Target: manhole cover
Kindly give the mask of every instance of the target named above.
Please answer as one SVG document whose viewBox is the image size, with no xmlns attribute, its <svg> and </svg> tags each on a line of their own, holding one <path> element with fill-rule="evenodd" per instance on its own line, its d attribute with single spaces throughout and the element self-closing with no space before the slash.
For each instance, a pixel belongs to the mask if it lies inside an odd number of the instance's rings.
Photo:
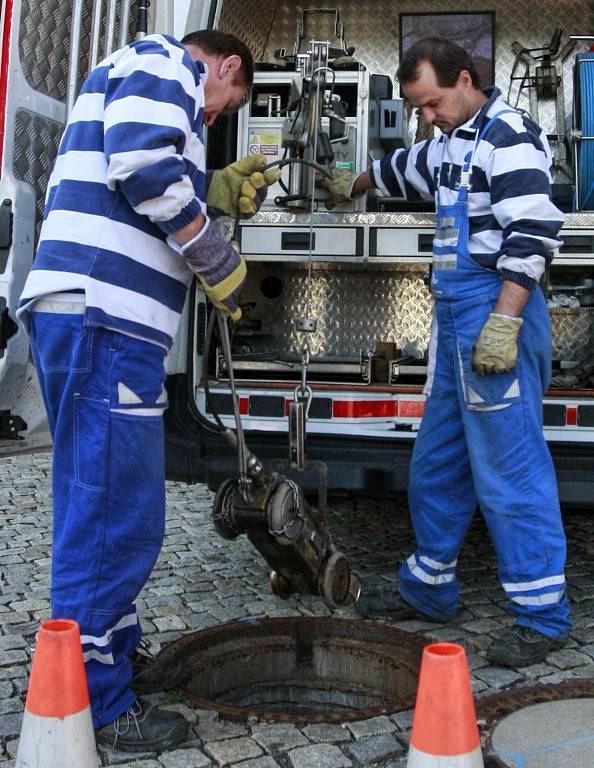
<svg viewBox="0 0 594 768">
<path fill-rule="evenodd" d="M 243 720 L 252 715 L 262 720 L 302 723 L 353 721 L 413 707 L 422 649 L 428 642 L 415 635 L 375 622 L 320 618 L 273 618 L 237 621 L 186 636 L 169 645 L 163 653 L 173 654 L 185 664 L 189 674 L 182 687 L 182 694 L 201 708 L 214 708 L 225 719 Z"/>
<path fill-rule="evenodd" d="M 522 688 L 488 697 L 479 702 L 478 713 L 484 750 L 486 768 L 566 768 L 570 766 L 594 766 L 594 682 L 590 680 L 569 681 L 560 684 Z"/>
</svg>

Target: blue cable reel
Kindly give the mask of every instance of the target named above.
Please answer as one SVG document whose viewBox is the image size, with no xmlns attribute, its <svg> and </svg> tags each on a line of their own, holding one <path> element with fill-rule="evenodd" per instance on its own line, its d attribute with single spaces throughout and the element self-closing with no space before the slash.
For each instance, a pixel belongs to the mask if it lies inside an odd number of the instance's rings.
<svg viewBox="0 0 594 768">
<path fill-rule="evenodd" d="M 575 202 L 575 210 L 580 211 L 594 210 L 594 52 L 577 54 L 574 72 L 574 119 L 577 130 L 581 131 L 581 139 L 576 139 L 575 147 L 577 191 Z"/>
</svg>

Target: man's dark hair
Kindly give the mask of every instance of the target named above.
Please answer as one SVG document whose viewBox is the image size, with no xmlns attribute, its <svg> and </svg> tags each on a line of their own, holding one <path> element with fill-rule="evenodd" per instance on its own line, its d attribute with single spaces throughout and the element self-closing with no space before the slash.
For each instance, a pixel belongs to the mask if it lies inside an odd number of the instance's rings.
<svg viewBox="0 0 594 768">
<path fill-rule="evenodd" d="M 449 40 L 437 37 L 428 37 L 420 40 L 412 45 L 401 60 L 397 73 L 397 78 L 401 84 L 415 82 L 419 77 L 419 66 L 422 61 L 426 61 L 430 63 L 436 74 L 437 81 L 440 87 L 453 87 L 462 71 L 467 70 L 471 77 L 473 86 L 477 89 L 481 88 L 480 76 L 469 54 L 461 47 Z"/>
<path fill-rule="evenodd" d="M 248 47 L 235 35 L 217 30 L 199 30 L 187 34 L 181 39 L 181 44 L 193 44 L 200 48 L 207 54 L 226 57 L 233 55 L 240 56 L 242 63 L 240 84 L 252 88 L 254 73 L 254 63 L 252 54 Z"/>
</svg>

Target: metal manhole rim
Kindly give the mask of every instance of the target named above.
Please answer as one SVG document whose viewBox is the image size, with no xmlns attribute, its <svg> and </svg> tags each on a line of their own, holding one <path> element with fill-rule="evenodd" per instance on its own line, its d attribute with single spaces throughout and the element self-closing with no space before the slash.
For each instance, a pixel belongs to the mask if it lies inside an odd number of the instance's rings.
<svg viewBox="0 0 594 768">
<path fill-rule="evenodd" d="M 477 701 L 477 719 L 479 726 L 484 759 L 484 768 L 510 768 L 510 763 L 506 763 L 493 753 L 492 737 L 497 725 L 506 717 L 532 705 L 582 698 L 594 698 L 594 680 L 568 680 L 560 683 L 543 685 L 534 685 L 494 694 Z"/>
<path fill-rule="evenodd" d="M 189 646 L 205 647 L 235 631 L 256 636 L 274 626 L 286 635 L 294 634 L 295 627 L 329 627 L 338 631 L 350 628 L 373 630 L 375 635 L 371 645 L 391 647 L 395 644 L 406 642 L 409 654 L 417 657 L 414 664 L 404 659 L 399 660 L 399 667 L 408 674 L 418 677 L 422 649 L 432 641 L 381 622 L 372 620 L 329 617 L 249 617 L 224 623 L 183 636 L 163 648 L 159 655 L 174 655 L 183 662 L 189 655 Z M 319 714 L 314 712 L 285 714 L 261 705 L 236 706 L 192 693 L 182 683 L 178 690 L 180 695 L 199 708 L 214 710 L 225 720 L 245 722 L 252 718 L 265 722 L 288 723 L 299 725 L 323 723 L 336 724 L 368 719 L 410 709 L 414 706 L 416 688 L 410 695 L 392 698 L 373 706 L 335 709 Z"/>
</svg>

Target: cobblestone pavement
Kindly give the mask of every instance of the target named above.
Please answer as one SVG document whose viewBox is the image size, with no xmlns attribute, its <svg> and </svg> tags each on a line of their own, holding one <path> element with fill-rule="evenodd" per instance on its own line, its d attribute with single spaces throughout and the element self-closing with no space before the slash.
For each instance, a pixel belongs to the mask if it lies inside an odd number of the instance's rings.
<svg viewBox="0 0 594 768">
<path fill-rule="evenodd" d="M 164 548 L 150 580 L 137 603 L 144 630 L 153 652 L 185 633 L 249 615 L 258 616 L 330 615 L 323 601 L 309 597 L 282 600 L 269 593 L 267 566 L 243 536 L 231 542 L 216 537 L 210 521 L 211 495 L 205 487 L 167 483 L 167 532 Z M 0 768 L 14 765 L 33 640 L 38 623 L 49 616 L 50 518 L 50 454 L 0 459 Z M 566 649 L 551 653 L 543 663 L 517 671 L 489 666 L 482 653 L 498 630 L 512 622 L 503 610 L 503 597 L 497 582 L 494 557 L 483 523 L 478 519 L 471 528 L 459 562 L 463 607 L 455 621 L 446 626 L 415 621 L 396 625 L 435 640 L 461 642 L 467 649 L 474 693 L 479 696 L 516 686 L 594 676 L 594 513 L 565 510 L 565 521 L 569 539 L 568 580 L 574 607 L 575 626 Z M 101 753 L 102 764 L 134 768 L 197 768 L 238 765 L 242 768 L 333 768 L 365 766 L 403 767 L 405 762 L 405 746 L 412 713 L 405 712 L 350 724 L 302 726 L 220 722 L 214 712 L 192 709 L 169 698 L 170 706 L 184 713 L 192 724 L 193 740 L 185 748 L 163 753 L 132 756 L 114 752 Z M 414 546 L 405 500 L 334 499 L 331 504 L 331 523 L 336 544 L 360 571 L 381 569 L 405 558 Z M 335 611 L 338 616 L 355 618 L 352 608 Z"/>
</svg>

